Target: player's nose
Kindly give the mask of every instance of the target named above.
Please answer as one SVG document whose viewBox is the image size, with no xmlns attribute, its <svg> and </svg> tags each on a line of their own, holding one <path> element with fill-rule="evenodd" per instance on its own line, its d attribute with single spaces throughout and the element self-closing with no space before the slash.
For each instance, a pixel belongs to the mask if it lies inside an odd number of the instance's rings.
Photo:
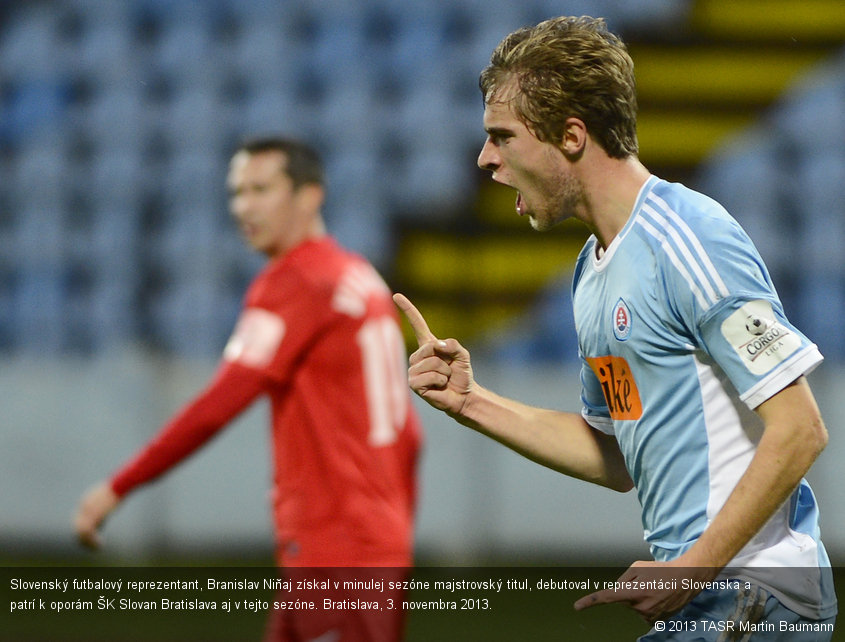
<svg viewBox="0 0 845 642">
<path fill-rule="evenodd" d="M 478 166 L 482 169 L 493 172 L 497 170 L 501 165 L 501 160 L 495 147 L 491 142 L 489 136 L 483 145 L 478 157 L 477 162 Z"/>
</svg>

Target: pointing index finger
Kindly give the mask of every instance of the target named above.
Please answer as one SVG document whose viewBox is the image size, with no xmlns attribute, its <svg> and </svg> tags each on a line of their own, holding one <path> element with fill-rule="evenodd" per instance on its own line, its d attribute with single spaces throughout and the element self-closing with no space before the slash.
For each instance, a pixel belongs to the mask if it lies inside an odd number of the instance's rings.
<svg viewBox="0 0 845 642">
<path fill-rule="evenodd" d="M 393 300 L 406 316 L 420 346 L 432 341 L 437 341 L 437 339 L 430 330 L 424 318 L 417 308 L 411 303 L 409 299 L 400 293 L 393 294 Z"/>
</svg>

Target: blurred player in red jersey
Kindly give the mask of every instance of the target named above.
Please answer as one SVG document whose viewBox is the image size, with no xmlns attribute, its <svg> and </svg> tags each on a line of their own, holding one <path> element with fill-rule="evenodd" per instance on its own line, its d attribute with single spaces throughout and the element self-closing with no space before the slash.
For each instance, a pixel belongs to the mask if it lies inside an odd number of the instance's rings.
<svg viewBox="0 0 845 642">
<path fill-rule="evenodd" d="M 405 570 L 412 565 L 416 467 L 422 432 L 407 387 L 404 343 L 390 291 L 375 269 L 364 259 L 343 249 L 327 234 L 321 213 L 324 197 L 323 167 L 317 154 L 308 146 L 293 140 L 269 138 L 245 143 L 232 157 L 228 179 L 231 211 L 249 245 L 268 256 L 269 262 L 248 289 L 243 310 L 216 373 L 206 388 L 163 427 L 158 435 L 116 473 L 84 494 L 73 521 L 80 542 L 97 548 L 101 524 L 130 491 L 164 473 L 193 453 L 263 393 L 271 400 L 275 492 L 274 507 L 278 564 L 283 567 L 391 567 Z M 397 639 L 402 620 L 367 622 L 367 612 L 349 610 L 329 630 L 318 630 L 325 622 L 305 623 L 304 639 L 335 630 L 342 635 L 332 640 Z M 301 639 L 292 629 L 301 624 L 279 621 L 275 625 L 289 630 L 273 639 Z"/>
</svg>

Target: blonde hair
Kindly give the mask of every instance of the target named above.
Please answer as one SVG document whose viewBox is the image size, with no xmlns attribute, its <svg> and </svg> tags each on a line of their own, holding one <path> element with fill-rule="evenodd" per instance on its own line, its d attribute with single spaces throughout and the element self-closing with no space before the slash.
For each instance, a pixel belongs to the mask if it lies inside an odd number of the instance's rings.
<svg viewBox="0 0 845 642">
<path fill-rule="evenodd" d="M 512 100 L 515 113 L 542 142 L 561 143 L 565 119 L 575 116 L 584 122 L 591 137 L 612 157 L 623 158 L 638 153 L 636 126 L 637 102 L 633 63 L 622 40 L 608 30 L 604 18 L 578 17 L 561 17 L 543 21 L 535 26 L 518 29 L 505 37 L 492 53 L 490 63 L 481 73 L 479 83 L 485 102 Z M 510 86 L 511 79 L 515 79 L 518 90 L 511 96 L 504 95 L 503 90 Z"/>
</svg>

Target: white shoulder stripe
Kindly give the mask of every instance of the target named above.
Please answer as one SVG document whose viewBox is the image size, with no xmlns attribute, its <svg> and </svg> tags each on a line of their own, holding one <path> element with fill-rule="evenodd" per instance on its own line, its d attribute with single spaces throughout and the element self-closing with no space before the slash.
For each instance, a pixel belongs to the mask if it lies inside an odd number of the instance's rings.
<svg viewBox="0 0 845 642">
<path fill-rule="evenodd" d="M 642 208 L 643 212 L 648 214 L 661 229 L 666 234 L 673 240 L 683 258 L 694 274 L 702 288 L 706 294 L 711 305 L 717 301 L 718 296 L 711 283 L 703 272 L 702 267 L 698 262 L 676 229 L 670 225 L 669 221 L 661 215 L 648 204 L 644 204 Z"/>
<path fill-rule="evenodd" d="M 696 282 L 687 270 L 684 264 L 678 257 L 668 240 L 666 234 L 658 230 L 650 223 L 642 217 L 637 217 L 636 223 L 643 227 L 648 233 L 660 242 L 663 249 L 672 263 L 689 285 L 691 290 L 695 296 L 702 308 L 707 309 L 715 302 L 707 299 Z"/>
<path fill-rule="evenodd" d="M 721 297 L 728 297 L 729 291 L 699 240 L 683 218 L 674 211 L 669 206 L 663 199 L 652 193 L 649 195 L 649 199 L 662 209 L 665 215 L 670 218 L 689 240 L 700 260 L 702 265 L 712 280 L 718 291 Z"/>
</svg>

